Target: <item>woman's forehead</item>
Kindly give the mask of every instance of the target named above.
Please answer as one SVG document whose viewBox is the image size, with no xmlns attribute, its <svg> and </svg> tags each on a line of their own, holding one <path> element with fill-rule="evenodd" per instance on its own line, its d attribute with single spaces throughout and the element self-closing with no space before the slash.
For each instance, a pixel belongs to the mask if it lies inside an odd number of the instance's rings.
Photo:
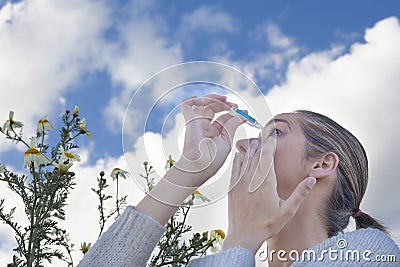
<svg viewBox="0 0 400 267">
<path fill-rule="evenodd" d="M 283 122 L 288 124 L 293 127 L 298 124 L 298 114 L 294 113 L 283 113 L 275 115 L 271 121 L 266 124 L 268 124 L 280 122 Z"/>
<path fill-rule="evenodd" d="M 274 119 L 286 119 L 295 120 L 297 116 L 296 115 L 298 114 L 294 113 L 289 113 L 289 112 L 287 113 L 281 113 L 274 116 Z"/>
</svg>

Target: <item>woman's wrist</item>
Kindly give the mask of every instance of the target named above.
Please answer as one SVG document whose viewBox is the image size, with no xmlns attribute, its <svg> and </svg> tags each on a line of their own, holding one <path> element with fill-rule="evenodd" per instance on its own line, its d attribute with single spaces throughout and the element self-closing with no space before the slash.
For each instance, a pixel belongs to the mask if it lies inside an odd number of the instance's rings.
<svg viewBox="0 0 400 267">
<path fill-rule="evenodd" d="M 165 225 L 169 218 L 175 213 L 177 209 L 194 190 L 197 189 L 195 178 L 197 177 L 182 171 L 174 167 L 172 167 L 154 188 L 140 201 L 136 207 L 137 210 L 152 217 L 154 219 L 158 221 L 161 225 Z"/>
<path fill-rule="evenodd" d="M 194 191 L 199 187 L 212 176 L 209 172 L 211 166 L 211 162 L 208 166 L 203 166 L 199 163 L 195 161 L 191 161 L 182 157 L 169 169 L 175 174 L 164 177 L 169 181 L 180 186 L 187 187 L 192 187 Z"/>
</svg>

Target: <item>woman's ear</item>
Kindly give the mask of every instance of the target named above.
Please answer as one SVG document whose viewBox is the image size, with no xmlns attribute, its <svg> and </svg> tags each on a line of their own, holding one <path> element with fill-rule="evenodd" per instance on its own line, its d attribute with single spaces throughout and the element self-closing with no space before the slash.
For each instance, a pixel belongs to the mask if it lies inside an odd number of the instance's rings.
<svg viewBox="0 0 400 267">
<path fill-rule="evenodd" d="M 335 172 L 339 162 L 339 159 L 335 152 L 329 152 L 320 158 L 318 161 L 314 162 L 314 164 L 311 169 L 309 175 L 318 179 L 319 178 L 324 178 L 329 176 Z"/>
</svg>

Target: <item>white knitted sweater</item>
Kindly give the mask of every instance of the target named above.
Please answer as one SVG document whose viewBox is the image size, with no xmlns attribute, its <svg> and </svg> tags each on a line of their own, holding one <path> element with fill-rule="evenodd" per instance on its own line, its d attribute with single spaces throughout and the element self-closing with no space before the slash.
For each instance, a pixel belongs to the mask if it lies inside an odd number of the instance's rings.
<svg viewBox="0 0 400 267">
<path fill-rule="evenodd" d="M 144 267 L 165 229 L 162 225 L 150 217 L 137 211 L 131 205 L 124 212 L 90 249 L 77 267 Z M 302 260 L 296 261 L 290 266 L 294 267 L 303 266 L 400 266 L 400 249 L 391 238 L 381 231 L 374 229 L 361 229 L 355 231 L 337 235 L 318 244 L 307 250 Z M 234 248 L 215 254 L 195 259 L 189 263 L 189 267 L 214 267 L 219 266 L 240 267 L 255 266 L 255 258 L 251 251 L 243 248 Z M 377 262 L 378 258 L 379 255 L 379 260 L 385 259 L 385 262 Z M 357 261 L 357 253 L 359 256 Z"/>
</svg>

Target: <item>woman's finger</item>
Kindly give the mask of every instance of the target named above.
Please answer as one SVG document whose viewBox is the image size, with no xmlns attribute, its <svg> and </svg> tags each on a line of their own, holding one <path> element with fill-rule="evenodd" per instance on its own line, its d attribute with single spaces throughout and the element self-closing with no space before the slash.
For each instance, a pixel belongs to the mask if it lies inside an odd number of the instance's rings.
<svg viewBox="0 0 400 267">
<path fill-rule="evenodd" d="M 186 121 L 192 117 L 193 115 L 193 108 L 192 110 L 193 103 L 193 99 L 196 97 L 190 97 L 190 98 L 183 100 L 180 104 L 181 110 Z"/>
<path fill-rule="evenodd" d="M 257 184 L 254 185 L 255 187 L 260 186 L 264 181 L 269 183 L 272 184 L 272 187 L 275 188 L 277 183 L 276 181 L 276 177 L 274 167 L 274 157 L 276 145 L 276 139 L 272 137 L 270 137 L 266 139 L 268 140 L 264 140 L 262 144 L 261 154 L 260 165 L 259 164 L 260 179 Z"/>
<path fill-rule="evenodd" d="M 259 166 L 262 159 L 261 156 L 261 150 L 260 146 L 258 146 L 256 151 L 252 158 L 252 163 L 251 161 L 250 167 L 248 171 L 248 185 L 247 189 L 248 193 L 252 193 L 256 191 L 262 185 L 264 180 L 265 180 L 266 175 L 262 173 L 260 173 L 260 166 Z"/>
<path fill-rule="evenodd" d="M 239 116 L 234 116 L 230 118 L 225 122 L 221 131 L 221 137 L 226 143 L 231 144 L 233 141 L 234 135 L 238 127 L 246 121 Z"/>
<path fill-rule="evenodd" d="M 205 106 L 209 105 L 213 103 L 226 103 L 226 98 L 228 97 L 214 94 L 209 94 L 211 95 L 208 95 L 200 97 L 194 97 L 188 98 L 191 100 L 186 102 L 190 105 L 201 106 Z"/>
<path fill-rule="evenodd" d="M 289 221 L 296 213 L 300 206 L 306 198 L 314 186 L 316 182 L 316 178 L 312 177 L 309 177 L 300 182 L 287 200 L 282 204 L 281 211 L 282 211 L 281 216 L 281 220 L 285 222 Z"/>
<path fill-rule="evenodd" d="M 240 172 L 242 164 L 241 156 L 240 153 L 236 152 L 234 156 L 233 162 L 232 165 L 231 177 L 230 181 L 229 190 L 234 190 L 232 189 L 236 186 L 240 179 Z"/>
<path fill-rule="evenodd" d="M 201 97 L 197 97 L 193 96 L 182 101 L 180 105 L 181 106 L 181 110 L 186 120 L 190 119 L 197 114 L 199 116 L 199 110 L 202 115 L 206 116 L 211 119 L 213 118 L 215 113 L 225 110 L 228 110 L 231 104 L 226 102 L 226 96 L 216 95 L 217 94 L 208 95 Z"/>
<path fill-rule="evenodd" d="M 245 158 L 242 164 L 242 168 L 241 170 L 240 177 L 243 177 L 243 181 L 247 189 L 254 173 L 255 164 L 258 164 L 259 159 L 255 156 L 257 152 L 259 146 L 259 142 L 258 139 L 253 139 L 255 140 L 252 140 L 248 149 L 245 155 Z"/>
<path fill-rule="evenodd" d="M 224 114 L 215 119 L 215 120 L 212 124 L 213 127 L 217 128 L 219 132 L 223 132 L 222 131 L 225 126 L 225 123 L 234 116 L 230 115 L 232 114 L 227 113 L 225 114 Z"/>
<path fill-rule="evenodd" d="M 225 102 L 216 100 L 212 103 L 204 107 L 207 109 L 208 109 L 212 110 L 215 114 L 216 113 L 229 110 L 230 108 L 230 106 Z"/>
</svg>

